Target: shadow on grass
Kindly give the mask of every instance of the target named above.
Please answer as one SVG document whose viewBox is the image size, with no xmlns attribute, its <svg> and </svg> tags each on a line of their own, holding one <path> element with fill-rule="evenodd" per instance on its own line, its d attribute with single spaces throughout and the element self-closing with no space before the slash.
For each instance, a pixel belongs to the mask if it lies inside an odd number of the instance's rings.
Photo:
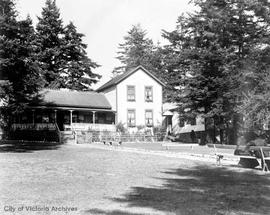
<svg viewBox="0 0 270 215">
<path fill-rule="evenodd" d="M 125 194 L 120 198 L 113 198 L 112 200 L 121 204 L 127 205 L 131 210 L 134 207 L 153 209 L 164 214 L 196 214 L 200 215 L 219 214 L 269 214 L 270 210 L 270 175 L 259 171 L 241 170 L 237 168 L 213 167 L 199 165 L 191 169 L 187 169 L 181 168 L 164 172 L 164 177 L 159 179 L 163 181 L 163 186 L 155 187 L 133 187 L 130 192 Z M 103 213 L 90 213 L 93 214 L 121 214 L 121 211 L 100 211 Z"/>
<path fill-rule="evenodd" d="M 102 215 L 100 214 L 113 215 L 141 215 L 138 213 L 132 213 L 124 211 L 119 210 L 107 211 L 100 209 L 91 209 L 86 211 L 85 211 L 88 215 L 88 213 L 91 214 L 100 215 L 98 214 Z"/>
<path fill-rule="evenodd" d="M 39 144 L 32 143 L 30 144 L 8 144 L 0 145 L 0 153 L 6 153 L 10 152 L 19 153 L 30 153 L 34 151 L 43 150 L 55 150 L 61 147 L 61 145 L 59 144 L 43 144 L 37 143 Z"/>
</svg>

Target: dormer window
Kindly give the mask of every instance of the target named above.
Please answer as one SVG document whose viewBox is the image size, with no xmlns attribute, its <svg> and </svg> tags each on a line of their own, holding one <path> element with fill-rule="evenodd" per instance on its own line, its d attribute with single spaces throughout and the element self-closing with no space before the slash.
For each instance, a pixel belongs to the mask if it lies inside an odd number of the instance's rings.
<svg viewBox="0 0 270 215">
<path fill-rule="evenodd" d="M 127 101 L 135 101 L 135 86 L 127 86 Z"/>
<path fill-rule="evenodd" d="M 153 102 L 153 90 L 152 86 L 145 86 L 145 101 L 148 102 Z"/>
</svg>

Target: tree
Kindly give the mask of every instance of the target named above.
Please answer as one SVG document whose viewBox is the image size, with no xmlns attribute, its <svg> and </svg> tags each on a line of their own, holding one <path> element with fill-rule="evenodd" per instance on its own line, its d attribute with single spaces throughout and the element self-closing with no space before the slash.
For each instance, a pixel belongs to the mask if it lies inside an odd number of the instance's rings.
<svg viewBox="0 0 270 215">
<path fill-rule="evenodd" d="M 0 25 L 0 66 L 3 76 L 6 80 L 5 84 L 1 86 L 0 100 L 2 101 L 1 112 L 2 126 L 6 127 L 10 126 L 12 116 L 22 113 L 30 102 L 37 97 L 39 88 L 41 84 L 41 80 L 39 74 L 40 71 L 38 65 L 36 57 L 36 50 L 34 29 L 32 25 L 32 21 L 28 16 L 26 20 L 17 21 L 17 15 L 13 0 L 0 1 L 1 14 Z"/>
<path fill-rule="evenodd" d="M 243 81 L 240 87 L 242 88 L 243 94 L 243 98 L 238 106 L 238 112 L 242 114 L 244 118 L 243 125 L 244 129 L 255 131 L 259 131 L 261 134 L 263 130 L 269 130 L 270 114 L 270 50 L 270 40 L 266 41 L 265 42 L 264 46 L 259 48 L 257 47 L 249 57 L 245 64 L 242 74 L 242 79 Z"/>
<path fill-rule="evenodd" d="M 63 76 L 64 72 L 64 67 L 65 63 L 63 49 L 65 44 L 64 37 L 64 29 L 62 20 L 60 17 L 60 13 L 58 8 L 57 8 L 55 0 L 46 0 L 45 6 L 42 11 L 41 17 L 38 17 L 38 22 L 36 27 L 37 35 L 37 39 L 39 46 L 39 51 L 38 56 L 43 73 L 43 77 L 45 81 L 45 87 L 53 88 L 57 88 L 64 87 L 64 80 Z"/>
<path fill-rule="evenodd" d="M 116 58 L 120 61 L 122 65 L 114 69 L 114 73 L 121 73 L 127 71 L 132 68 L 134 68 L 140 65 L 141 65 L 147 68 L 149 67 L 151 55 L 154 47 L 151 39 L 146 38 L 146 31 L 142 29 L 140 25 L 138 23 L 137 25 L 133 25 L 130 31 L 128 31 L 128 35 L 124 37 L 124 43 L 120 44 L 119 45 L 119 50 L 121 50 L 117 52 L 118 56 Z"/>
<path fill-rule="evenodd" d="M 148 70 L 166 84 L 167 79 L 166 70 L 164 70 L 164 59 L 167 53 L 159 44 L 155 45 L 152 40 L 146 37 L 146 31 L 142 29 L 138 23 L 137 25 L 133 25 L 131 29 L 128 33 L 124 38 L 124 43 L 120 44 L 117 58 L 121 63 L 122 65 L 114 69 L 113 73 L 117 74 L 125 72 L 140 65 L 144 66 Z M 163 92 L 165 99 L 170 92 L 167 87 Z"/>
<path fill-rule="evenodd" d="M 219 128 L 221 138 L 224 127 L 236 131 L 239 120 L 239 115 L 237 111 L 237 107 L 242 99 L 243 86 L 241 83 L 244 70 L 243 67 L 249 56 L 258 45 L 262 44 L 263 39 L 269 35 L 269 29 L 267 13 L 269 12 L 269 3 L 266 1 L 221 0 L 194 0 L 193 2 L 198 9 L 197 11 L 191 14 L 183 15 L 178 18 L 176 30 L 169 32 L 164 31 L 163 36 L 169 40 L 170 44 L 166 48 L 170 53 L 170 59 L 167 59 L 167 70 L 171 80 L 170 85 L 173 86 L 174 93 L 170 100 L 182 103 L 181 108 L 184 117 L 190 117 L 195 115 L 202 114 L 206 118 L 211 119 L 215 132 L 215 127 Z M 233 132 L 233 137 L 231 142 L 234 142 L 236 138 L 236 132 Z"/>
<path fill-rule="evenodd" d="M 98 64 L 89 59 L 85 50 L 88 46 L 82 42 L 83 34 L 77 32 L 76 28 L 71 21 L 65 28 L 65 35 L 64 39 L 65 43 L 65 46 L 63 50 L 65 63 L 64 69 L 65 77 L 64 75 L 65 80 L 64 84 L 66 88 L 77 90 L 89 90 L 92 83 L 96 83 L 100 76 L 100 75 L 93 73 L 91 70 L 99 66 Z"/>
<path fill-rule="evenodd" d="M 100 66 L 87 57 L 86 49 L 87 45 L 82 42 L 83 34 L 78 33 L 73 23 L 69 23 L 66 27 L 63 27 L 63 23 L 60 17 L 59 9 L 57 8 L 55 0 L 47 0 L 43 9 L 41 17 L 38 17 L 39 21 L 36 28 L 37 32 L 37 40 L 39 45 L 40 51 L 38 55 L 43 73 L 43 77 L 45 81 L 45 87 L 54 88 L 67 88 L 75 90 L 90 90 L 90 86 L 92 83 L 96 83 L 100 76 L 92 72 L 92 69 Z"/>
</svg>

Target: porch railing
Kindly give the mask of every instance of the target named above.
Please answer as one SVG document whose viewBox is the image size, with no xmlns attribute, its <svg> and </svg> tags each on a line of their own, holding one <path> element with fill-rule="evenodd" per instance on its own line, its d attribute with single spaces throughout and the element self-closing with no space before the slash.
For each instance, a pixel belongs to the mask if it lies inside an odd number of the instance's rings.
<svg viewBox="0 0 270 215">
<path fill-rule="evenodd" d="M 13 140 L 34 141 L 52 142 L 56 142 L 60 143 L 61 139 L 60 134 L 60 132 L 57 125 L 53 123 L 39 123 L 35 124 L 29 123 L 22 124 L 13 124 L 11 128 L 11 130 L 9 134 L 9 139 Z"/>
<path fill-rule="evenodd" d="M 101 124 L 83 123 L 74 123 L 71 125 L 64 125 L 65 130 L 85 131 L 103 131 L 116 132 L 116 126 L 113 124 Z"/>
<path fill-rule="evenodd" d="M 50 130 L 54 131 L 52 130 L 57 130 L 56 125 L 57 124 L 51 123 L 34 123 L 36 124 L 30 123 L 14 123 L 16 124 L 12 124 L 12 130 Z"/>
</svg>

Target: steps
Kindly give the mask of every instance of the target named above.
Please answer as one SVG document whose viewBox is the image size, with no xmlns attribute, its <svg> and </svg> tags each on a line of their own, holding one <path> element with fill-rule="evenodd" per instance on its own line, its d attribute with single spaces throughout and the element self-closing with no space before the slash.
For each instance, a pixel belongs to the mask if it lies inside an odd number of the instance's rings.
<svg viewBox="0 0 270 215">
<path fill-rule="evenodd" d="M 61 131 L 61 142 L 64 144 L 75 144 L 75 139 L 74 135 L 72 131 Z"/>
</svg>

